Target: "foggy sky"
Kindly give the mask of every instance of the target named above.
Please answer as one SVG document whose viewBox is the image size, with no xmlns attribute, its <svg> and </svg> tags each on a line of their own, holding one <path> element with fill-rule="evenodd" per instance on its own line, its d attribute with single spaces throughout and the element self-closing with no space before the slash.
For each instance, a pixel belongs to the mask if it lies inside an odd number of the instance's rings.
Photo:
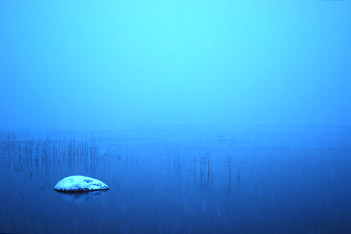
<svg viewBox="0 0 351 234">
<path fill-rule="evenodd" d="M 191 124 L 270 125 L 351 125 L 351 1 L 236 1 L 188 0 L 166 1 L 158 0 L 113 1 L 103 0 L 23 1 L 1 0 L 0 5 L 0 126 L 48 127 L 122 124 Z"/>
</svg>

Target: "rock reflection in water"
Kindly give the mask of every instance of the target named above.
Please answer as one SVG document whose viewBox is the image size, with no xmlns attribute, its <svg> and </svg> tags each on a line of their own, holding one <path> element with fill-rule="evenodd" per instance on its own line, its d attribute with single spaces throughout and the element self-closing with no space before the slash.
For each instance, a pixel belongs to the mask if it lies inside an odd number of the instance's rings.
<svg viewBox="0 0 351 234">
<path fill-rule="evenodd" d="M 96 191 L 84 192 L 72 193 L 62 192 L 56 191 L 57 194 L 64 200 L 71 203 L 81 203 L 85 202 L 89 200 L 100 198 L 103 196 L 106 191 Z"/>
</svg>

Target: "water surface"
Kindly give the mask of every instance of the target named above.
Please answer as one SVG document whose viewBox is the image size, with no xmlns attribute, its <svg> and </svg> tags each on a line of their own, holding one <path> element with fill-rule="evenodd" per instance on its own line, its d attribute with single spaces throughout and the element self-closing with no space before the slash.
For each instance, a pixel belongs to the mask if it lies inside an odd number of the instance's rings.
<svg viewBox="0 0 351 234">
<path fill-rule="evenodd" d="M 0 232 L 43 233 L 196 233 L 351 233 L 351 129 L 341 128 L 319 128 L 217 127 L 131 127 L 99 131 L 86 130 L 62 131 L 1 131 L 0 136 Z M 62 194 L 52 189 L 61 178 L 71 175 L 83 175 L 97 178 L 111 187 L 110 191 L 79 194 Z"/>
</svg>

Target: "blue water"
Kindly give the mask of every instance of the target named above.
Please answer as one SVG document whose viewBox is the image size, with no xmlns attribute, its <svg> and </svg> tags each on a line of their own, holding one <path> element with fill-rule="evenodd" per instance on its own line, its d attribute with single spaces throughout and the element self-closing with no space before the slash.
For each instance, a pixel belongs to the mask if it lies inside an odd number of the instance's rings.
<svg viewBox="0 0 351 234">
<path fill-rule="evenodd" d="M 0 232 L 39 233 L 263 233 L 351 233 L 351 129 L 308 127 L 304 128 L 242 127 L 126 127 L 107 130 L 13 131 L 1 131 L 0 139 Z M 56 183 L 64 177 L 77 174 L 97 178 L 111 187 L 110 191 L 79 194 L 63 194 L 52 190 Z"/>
</svg>

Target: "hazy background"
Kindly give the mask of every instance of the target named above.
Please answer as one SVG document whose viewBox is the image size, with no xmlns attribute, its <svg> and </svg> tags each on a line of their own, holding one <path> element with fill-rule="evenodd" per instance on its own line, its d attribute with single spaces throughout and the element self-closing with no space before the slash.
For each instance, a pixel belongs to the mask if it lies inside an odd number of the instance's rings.
<svg viewBox="0 0 351 234">
<path fill-rule="evenodd" d="M 97 126 L 133 124 L 195 124 L 270 125 L 326 125 L 351 126 L 351 1 L 345 1 L 200 1 L 195 0 L 160 1 L 153 0 L 119 1 L 22 1 L 0 0 L 0 127 L 44 127 Z"/>
</svg>

